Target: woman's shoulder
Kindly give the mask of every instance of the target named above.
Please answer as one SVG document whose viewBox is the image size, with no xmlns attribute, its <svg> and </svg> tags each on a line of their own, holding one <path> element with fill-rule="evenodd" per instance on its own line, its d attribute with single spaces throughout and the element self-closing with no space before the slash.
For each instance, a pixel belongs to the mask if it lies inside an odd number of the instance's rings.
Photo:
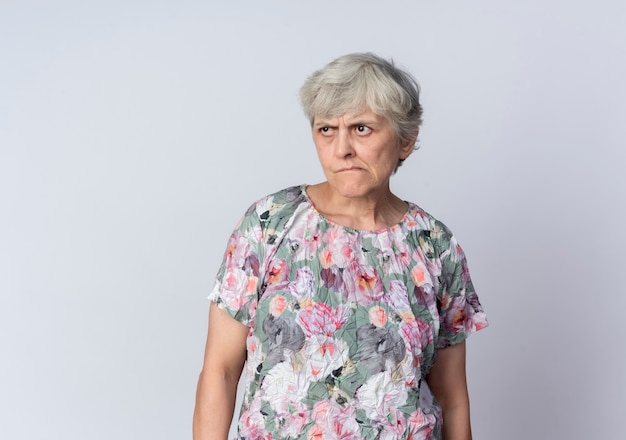
<svg viewBox="0 0 626 440">
<path fill-rule="evenodd" d="M 253 211 L 257 213 L 261 219 L 266 219 L 282 211 L 291 207 L 297 207 L 302 203 L 307 201 L 304 185 L 297 185 L 280 190 L 265 196 L 257 200 L 249 207 L 248 211 Z"/>
<path fill-rule="evenodd" d="M 440 220 L 413 202 L 408 202 L 409 206 L 406 223 L 410 229 L 418 232 L 430 240 L 433 244 L 437 243 L 446 247 L 450 242 L 455 240 L 453 232 Z"/>
<path fill-rule="evenodd" d="M 294 215 L 301 205 L 305 204 L 309 205 L 305 190 L 305 185 L 298 185 L 282 189 L 278 191 L 265 196 L 255 201 L 248 209 L 246 213 L 245 217 L 256 216 L 261 225 L 268 226 L 272 225 L 272 229 L 277 229 L 281 223 L 285 222 Z"/>
<path fill-rule="evenodd" d="M 440 228 L 443 229 L 448 230 L 444 223 L 414 202 L 407 202 L 409 206 L 407 214 L 407 221 L 413 226 L 422 230 L 431 230 Z"/>
</svg>

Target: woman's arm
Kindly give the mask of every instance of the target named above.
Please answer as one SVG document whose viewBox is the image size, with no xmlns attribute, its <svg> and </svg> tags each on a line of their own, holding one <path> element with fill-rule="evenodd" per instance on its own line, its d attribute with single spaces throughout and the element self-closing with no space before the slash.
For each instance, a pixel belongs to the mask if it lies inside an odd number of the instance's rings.
<svg viewBox="0 0 626 440">
<path fill-rule="evenodd" d="M 429 387 L 442 408 L 443 416 L 443 440 L 471 440 L 469 397 L 467 388 L 465 362 L 466 364 L 466 345 L 464 340 L 463 342 L 438 350 L 436 363 L 431 369 L 426 379 Z"/>
<path fill-rule="evenodd" d="M 236 396 L 237 386 L 246 358 L 246 340 L 249 328 L 240 323 L 218 308 L 212 301 L 210 307 L 209 326 L 203 368 L 198 381 L 196 400 L 193 422 L 193 440 L 223 440 L 227 438 L 232 419 Z"/>
</svg>

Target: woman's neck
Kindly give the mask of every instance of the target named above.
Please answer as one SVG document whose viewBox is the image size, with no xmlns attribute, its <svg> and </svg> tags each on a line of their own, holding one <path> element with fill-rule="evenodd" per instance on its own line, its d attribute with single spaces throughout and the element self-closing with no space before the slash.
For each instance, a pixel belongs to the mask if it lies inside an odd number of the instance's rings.
<svg viewBox="0 0 626 440">
<path fill-rule="evenodd" d="M 407 204 L 392 193 L 388 187 L 382 189 L 378 192 L 361 197 L 344 197 L 333 189 L 327 182 L 306 187 L 307 194 L 313 205 L 318 212 L 329 220 L 340 225 L 361 230 L 374 230 L 387 228 L 396 224 L 402 220 L 408 208 Z"/>
</svg>

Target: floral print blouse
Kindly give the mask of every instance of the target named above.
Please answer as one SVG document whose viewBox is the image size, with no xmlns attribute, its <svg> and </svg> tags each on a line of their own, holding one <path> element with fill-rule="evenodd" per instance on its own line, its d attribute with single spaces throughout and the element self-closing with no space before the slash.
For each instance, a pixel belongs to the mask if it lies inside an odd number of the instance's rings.
<svg viewBox="0 0 626 440">
<path fill-rule="evenodd" d="M 374 231 L 356 230 L 333 223 L 318 213 L 306 194 L 306 185 L 286 189 L 261 199 L 250 207 L 229 239 L 224 260 L 209 298 L 234 318 L 250 328 L 247 340 L 247 360 L 244 372 L 245 390 L 238 426 L 238 439 L 437 439 L 441 436 L 441 412 L 424 379 L 436 359 L 437 349 L 461 342 L 471 333 L 487 325 L 485 315 L 472 285 L 464 254 L 449 229 L 411 202 L 403 220 L 391 227 Z"/>
</svg>

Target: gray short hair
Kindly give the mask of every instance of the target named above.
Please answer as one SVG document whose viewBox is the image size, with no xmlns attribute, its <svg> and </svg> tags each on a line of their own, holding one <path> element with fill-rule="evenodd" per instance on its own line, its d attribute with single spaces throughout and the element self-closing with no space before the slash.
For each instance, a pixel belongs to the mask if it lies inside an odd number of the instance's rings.
<svg viewBox="0 0 626 440">
<path fill-rule="evenodd" d="M 348 113 L 354 114 L 369 109 L 379 115 L 386 117 L 394 126 L 398 141 L 402 144 L 415 140 L 422 122 L 422 108 L 419 101 L 420 90 L 417 81 L 408 73 L 395 66 L 393 61 L 388 61 L 372 53 L 354 53 L 339 57 L 311 75 L 305 82 L 300 91 L 301 104 L 312 125 L 316 117 L 332 118 Z"/>
</svg>

